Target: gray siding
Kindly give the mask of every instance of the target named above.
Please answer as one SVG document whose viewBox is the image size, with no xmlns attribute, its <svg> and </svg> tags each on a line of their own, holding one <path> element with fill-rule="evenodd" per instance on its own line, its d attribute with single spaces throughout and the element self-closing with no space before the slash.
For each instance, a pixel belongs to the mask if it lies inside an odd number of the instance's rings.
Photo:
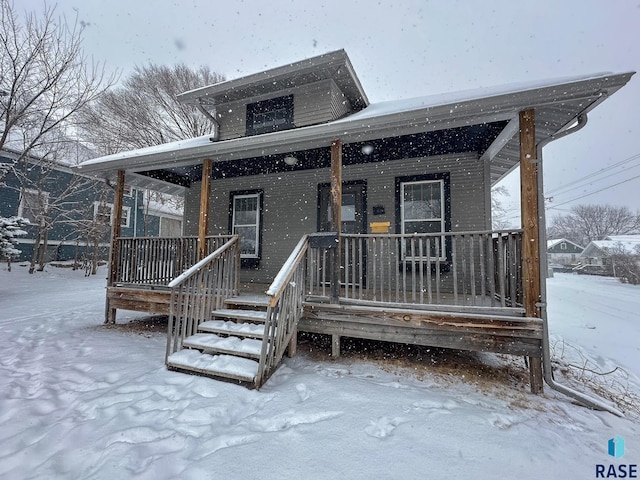
<svg viewBox="0 0 640 480">
<path fill-rule="evenodd" d="M 331 83 L 331 104 L 332 120 L 341 118 L 347 115 L 352 111 L 351 106 L 348 100 L 333 81 Z"/>
<path fill-rule="evenodd" d="M 214 234 L 228 234 L 229 220 L 229 196 L 232 191 L 252 189 L 263 189 L 264 195 L 262 259 L 258 271 L 243 271 L 243 278 L 261 282 L 271 281 L 301 236 L 317 230 L 317 204 L 318 184 L 330 182 L 329 168 L 296 172 L 232 178 L 212 181 L 212 189 L 209 233 Z M 485 229 L 485 189 L 482 165 L 476 154 L 440 156 L 346 166 L 343 170 L 343 181 L 362 180 L 367 181 L 367 222 L 378 221 L 390 221 L 395 232 L 395 178 L 399 176 L 445 172 L 450 172 L 451 190 L 451 223 L 453 231 L 481 230 Z M 185 200 L 185 235 L 197 234 L 199 195 L 199 184 L 195 184 L 187 193 Z M 371 208 L 375 205 L 384 205 L 386 214 L 373 216 Z"/>
<path fill-rule="evenodd" d="M 342 117 L 350 111 L 350 107 L 341 92 L 332 80 L 327 80 L 267 95 L 257 96 L 242 101 L 223 104 L 217 107 L 217 112 L 220 131 L 220 140 L 226 140 L 246 136 L 246 105 L 255 102 L 292 94 L 294 95 L 294 126 L 301 127 L 322 123 Z"/>
</svg>

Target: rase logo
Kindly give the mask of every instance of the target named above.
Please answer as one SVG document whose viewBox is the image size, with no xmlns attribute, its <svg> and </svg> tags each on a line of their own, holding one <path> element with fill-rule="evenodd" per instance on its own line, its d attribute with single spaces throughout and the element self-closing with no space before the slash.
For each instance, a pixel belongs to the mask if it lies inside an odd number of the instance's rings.
<svg viewBox="0 0 640 480">
<path fill-rule="evenodd" d="M 601 464 L 596 464 L 596 478 L 638 478 L 637 473 L 638 468 L 636 464 L 611 464 L 607 465 Z M 619 436 L 616 436 L 608 440 L 607 449 L 608 455 L 616 459 L 623 457 L 625 453 L 625 442 L 623 438 Z"/>
<path fill-rule="evenodd" d="M 616 459 L 620 458 L 624 455 L 625 445 L 624 438 L 617 436 L 608 440 L 608 454 Z"/>
</svg>

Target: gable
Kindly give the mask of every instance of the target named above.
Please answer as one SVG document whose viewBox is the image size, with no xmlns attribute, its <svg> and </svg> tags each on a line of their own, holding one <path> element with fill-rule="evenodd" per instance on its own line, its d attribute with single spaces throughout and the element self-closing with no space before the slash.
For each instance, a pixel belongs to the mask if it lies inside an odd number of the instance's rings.
<svg viewBox="0 0 640 480">
<path fill-rule="evenodd" d="M 548 241 L 548 245 L 547 252 L 554 254 L 579 254 L 583 252 L 584 248 L 567 239 L 557 239 Z"/>
</svg>

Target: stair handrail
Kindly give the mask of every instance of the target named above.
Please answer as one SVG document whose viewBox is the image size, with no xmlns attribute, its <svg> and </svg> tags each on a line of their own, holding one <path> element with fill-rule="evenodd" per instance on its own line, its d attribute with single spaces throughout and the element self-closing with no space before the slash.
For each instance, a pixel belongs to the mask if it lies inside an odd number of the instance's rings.
<svg viewBox="0 0 640 480">
<path fill-rule="evenodd" d="M 240 239 L 239 235 L 234 235 L 230 240 L 172 280 L 168 285 L 171 290 L 170 310 L 168 324 L 165 363 L 170 354 L 181 349 L 185 338 L 195 333 L 199 324 L 210 318 L 212 311 L 221 306 L 225 299 L 230 296 L 237 295 L 239 284 L 240 250 Z"/>
<path fill-rule="evenodd" d="M 298 322 L 302 315 L 305 292 L 306 272 L 306 257 L 309 245 L 309 235 L 303 235 L 265 293 L 269 298 L 262 346 L 256 383 L 256 388 L 260 387 L 276 369 L 292 336 L 296 333 Z"/>
</svg>

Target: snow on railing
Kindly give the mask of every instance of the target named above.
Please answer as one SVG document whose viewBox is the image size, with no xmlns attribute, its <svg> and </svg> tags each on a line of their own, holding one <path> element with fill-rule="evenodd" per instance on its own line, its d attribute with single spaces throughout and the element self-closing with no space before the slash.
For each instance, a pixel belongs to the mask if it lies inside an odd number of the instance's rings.
<svg viewBox="0 0 640 480">
<path fill-rule="evenodd" d="M 305 293 L 306 269 L 307 261 L 306 257 L 309 244 L 309 236 L 305 235 L 301 239 L 288 258 L 277 275 L 266 293 L 269 297 L 262 347 L 256 384 L 257 389 L 264 383 L 278 366 L 290 341 L 296 333 L 298 322 L 302 316 Z"/>
<path fill-rule="evenodd" d="M 237 295 L 239 286 L 240 250 L 240 236 L 234 235 L 225 244 L 178 276 L 167 285 L 171 288 L 170 312 L 168 324 L 166 354 L 165 360 L 171 354 L 181 349 L 185 338 L 195 334 L 200 323 L 209 320 L 213 311 L 222 306 L 225 299 Z"/>
</svg>

